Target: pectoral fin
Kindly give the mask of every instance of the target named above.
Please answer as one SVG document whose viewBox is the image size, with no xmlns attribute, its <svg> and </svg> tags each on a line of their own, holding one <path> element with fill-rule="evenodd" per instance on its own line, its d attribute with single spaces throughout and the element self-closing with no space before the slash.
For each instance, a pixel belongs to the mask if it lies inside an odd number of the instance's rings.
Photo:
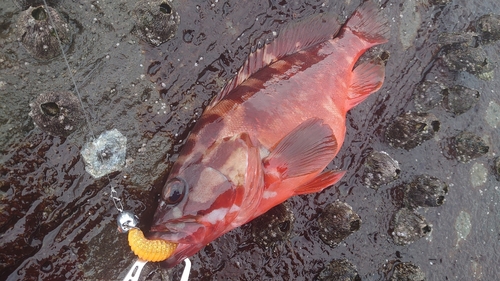
<svg viewBox="0 0 500 281">
<path fill-rule="evenodd" d="M 329 125 L 323 123 L 322 119 L 312 118 L 307 120 L 298 126 L 287 135 L 272 149 L 270 154 L 263 161 L 266 174 L 282 179 L 292 178 L 316 172 L 322 171 L 334 157 L 338 147 L 336 139 Z"/>
<path fill-rule="evenodd" d="M 313 193 L 321 191 L 327 187 L 332 185 L 339 181 L 345 173 L 345 171 L 325 171 L 318 176 L 310 182 L 301 186 L 295 190 L 295 195 L 299 195 Z"/>
</svg>

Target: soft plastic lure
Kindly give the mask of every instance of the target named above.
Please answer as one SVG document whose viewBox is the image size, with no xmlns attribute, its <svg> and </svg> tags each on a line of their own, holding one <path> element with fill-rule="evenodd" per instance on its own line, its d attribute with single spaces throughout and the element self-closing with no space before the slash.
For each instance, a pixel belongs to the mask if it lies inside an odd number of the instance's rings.
<svg viewBox="0 0 500 281">
<path fill-rule="evenodd" d="M 177 246 L 177 243 L 168 242 L 163 240 L 148 240 L 140 229 L 136 228 L 133 228 L 129 230 L 128 238 L 129 244 L 132 250 L 140 259 L 151 262 L 157 262 L 165 260 L 171 256 L 174 252 Z"/>
</svg>

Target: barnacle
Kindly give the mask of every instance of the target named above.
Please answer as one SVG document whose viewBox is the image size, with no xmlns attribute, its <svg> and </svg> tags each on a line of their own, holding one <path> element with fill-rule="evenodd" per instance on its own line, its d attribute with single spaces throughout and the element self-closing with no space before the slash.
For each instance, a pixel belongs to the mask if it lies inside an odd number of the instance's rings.
<svg viewBox="0 0 500 281">
<path fill-rule="evenodd" d="M 178 26 L 180 22 L 180 17 L 173 6 L 165 0 L 154 0 L 150 1 L 139 1 L 135 8 L 132 11 L 132 16 L 135 20 L 136 24 L 131 32 L 146 42 L 154 46 L 158 46 L 167 41 L 175 35 Z"/>
<path fill-rule="evenodd" d="M 133 252 L 141 259 L 151 262 L 157 262 L 165 260 L 171 256 L 174 252 L 177 246 L 177 243 L 169 242 L 162 240 L 150 240 L 146 239 L 142 231 L 136 228 L 132 228 L 129 232 L 128 237 L 129 244 Z"/>
<path fill-rule="evenodd" d="M 72 42 L 70 27 L 66 20 L 58 11 L 51 7 L 38 6 L 36 7 L 30 7 L 26 10 L 20 13 L 17 23 L 17 27 L 18 37 L 21 43 L 30 54 L 37 59 L 42 60 L 49 60 L 61 54 L 60 43 L 66 47 Z"/>
</svg>

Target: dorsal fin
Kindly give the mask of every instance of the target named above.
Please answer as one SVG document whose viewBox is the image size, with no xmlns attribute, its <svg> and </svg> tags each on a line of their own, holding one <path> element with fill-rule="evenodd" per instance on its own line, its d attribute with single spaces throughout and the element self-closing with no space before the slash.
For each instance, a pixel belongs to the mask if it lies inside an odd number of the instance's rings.
<svg viewBox="0 0 500 281">
<path fill-rule="evenodd" d="M 250 54 L 246 61 L 237 73 L 235 77 L 231 79 L 211 102 L 207 109 L 212 107 L 225 97 L 230 92 L 246 80 L 253 74 L 259 70 L 288 55 L 295 53 L 331 39 L 337 34 L 341 26 L 334 15 L 329 13 L 313 15 L 298 22 L 292 23 L 282 29 L 279 35 L 270 43 Z"/>
</svg>

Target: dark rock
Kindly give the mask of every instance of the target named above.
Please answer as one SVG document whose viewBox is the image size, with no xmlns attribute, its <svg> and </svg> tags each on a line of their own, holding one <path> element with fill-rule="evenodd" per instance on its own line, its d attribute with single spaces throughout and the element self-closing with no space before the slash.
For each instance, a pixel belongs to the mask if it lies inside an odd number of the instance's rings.
<svg viewBox="0 0 500 281">
<path fill-rule="evenodd" d="M 445 87 L 440 83 L 432 81 L 423 81 L 417 86 L 413 93 L 414 98 L 414 102 L 417 112 L 426 112 L 434 108 L 441 103 L 443 98 L 442 91 Z"/>
<path fill-rule="evenodd" d="M 132 32 L 146 42 L 154 46 L 158 46 L 167 41 L 175 35 L 178 26 L 180 22 L 180 17 L 172 5 L 172 2 L 163 0 L 154 0 L 152 1 L 140 1 L 135 7 L 132 12 L 133 17 L 136 22 L 136 24 Z"/>
<path fill-rule="evenodd" d="M 405 191 L 405 204 L 408 208 L 423 207 L 435 207 L 440 206 L 444 203 L 446 194 L 448 193 L 448 185 L 437 178 L 431 176 L 425 175 L 421 175 L 415 177 L 413 181 L 406 186 Z"/>
<path fill-rule="evenodd" d="M 481 17 L 476 21 L 475 26 L 476 32 L 480 33 L 480 36 L 482 43 L 491 43 L 500 40 L 500 15 L 494 15 L 488 14 L 490 15 L 485 15 Z"/>
<path fill-rule="evenodd" d="M 409 112 L 401 115 L 395 118 L 395 119 L 388 127 L 385 133 L 386 141 L 392 146 L 409 150 L 434 137 L 435 133 L 439 130 L 440 123 L 435 115 L 428 113 L 421 113 Z"/>
<path fill-rule="evenodd" d="M 432 229 L 431 225 L 427 223 L 424 217 L 413 211 L 407 208 L 402 208 L 395 213 L 391 222 L 390 228 L 389 232 L 392 237 L 395 244 L 402 245 L 407 245 L 414 242 L 430 233 Z"/>
<path fill-rule="evenodd" d="M 401 263 L 397 264 L 394 268 L 394 271 L 390 279 L 390 281 L 422 281 L 426 280 L 425 275 L 421 269 L 417 266 L 412 263 L 408 262 L 403 262 L 405 263 Z"/>
<path fill-rule="evenodd" d="M 31 110 L 29 114 L 36 125 L 49 134 L 66 137 L 78 128 L 83 120 L 83 112 L 78 99 L 72 94 L 68 92 L 50 92 L 39 95 L 37 99 L 30 104 Z"/>
<path fill-rule="evenodd" d="M 489 151 L 489 146 L 479 137 L 470 132 L 464 131 L 451 139 L 450 144 L 450 150 L 451 154 L 455 156 L 459 161 L 463 162 L 467 162 L 472 159 L 477 158 L 485 154 Z"/>
<path fill-rule="evenodd" d="M 20 42 L 33 57 L 40 60 L 49 60 L 61 54 L 61 50 L 59 45 L 59 41 L 55 33 L 49 17 L 49 13 L 54 23 L 57 34 L 63 46 L 71 44 L 71 34 L 69 25 L 60 15 L 56 10 L 50 7 L 49 6 L 47 11 L 44 6 L 40 6 L 36 7 L 30 7 L 19 15 L 17 23 L 17 32 Z"/>
<path fill-rule="evenodd" d="M 457 85 L 444 90 L 443 91 L 444 98 L 443 101 L 443 105 L 446 110 L 453 113 L 457 115 L 464 113 L 473 107 L 479 100 L 480 93 L 477 91 L 463 86 Z"/>
<path fill-rule="evenodd" d="M 374 150 L 366 159 L 364 166 L 364 174 L 363 179 L 366 186 L 376 189 L 380 186 L 388 183 L 394 180 L 399 176 L 400 170 L 398 162 L 390 157 L 387 153 L 383 151 L 379 152 Z"/>
<path fill-rule="evenodd" d="M 288 203 L 285 202 L 274 207 L 264 214 L 258 217 L 252 221 L 252 234 L 254 241 L 262 247 L 267 248 L 274 246 L 278 242 L 289 240 L 292 230 L 294 221 L 295 221 L 293 213 Z"/>
<path fill-rule="evenodd" d="M 329 263 L 324 268 L 320 273 L 317 279 L 321 281 L 361 281 L 360 277 L 355 266 L 351 262 L 346 259 L 336 259 Z"/>
<path fill-rule="evenodd" d="M 318 223 L 320 228 L 319 235 L 323 242 L 324 242 L 332 247 L 335 247 L 348 236 L 359 229 L 362 222 L 360 218 L 352 209 L 352 207 L 345 203 L 336 200 L 334 203 L 329 204 L 318 218 Z"/>
</svg>

